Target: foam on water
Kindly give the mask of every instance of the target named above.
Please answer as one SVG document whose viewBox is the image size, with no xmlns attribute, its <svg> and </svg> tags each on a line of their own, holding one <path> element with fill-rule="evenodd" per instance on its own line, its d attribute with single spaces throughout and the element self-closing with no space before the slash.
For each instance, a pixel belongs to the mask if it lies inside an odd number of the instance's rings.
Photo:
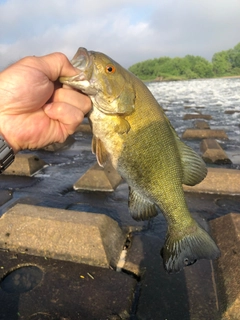
<svg viewBox="0 0 240 320">
<path fill-rule="evenodd" d="M 155 82 L 146 84 L 164 110 L 180 137 L 185 129 L 193 127 L 194 120 L 183 120 L 183 116 L 188 113 L 200 113 L 212 116 L 212 120 L 208 121 L 211 129 L 221 129 L 225 130 L 229 138 L 229 141 L 220 141 L 226 151 L 231 151 L 229 156 L 235 165 L 236 168 L 239 168 L 240 162 L 240 157 L 238 156 L 240 152 L 240 78 L 225 79 L 190 80 L 189 81 Z M 199 141 L 191 141 L 186 143 L 199 152 Z M 237 112 L 230 114 L 225 113 L 226 110 L 237 111 Z"/>
</svg>

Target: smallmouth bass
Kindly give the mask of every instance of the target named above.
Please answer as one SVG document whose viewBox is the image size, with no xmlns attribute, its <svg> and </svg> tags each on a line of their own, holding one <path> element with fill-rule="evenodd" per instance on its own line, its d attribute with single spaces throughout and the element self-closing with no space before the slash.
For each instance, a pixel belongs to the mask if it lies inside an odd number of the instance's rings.
<svg viewBox="0 0 240 320">
<path fill-rule="evenodd" d="M 207 173 L 206 166 L 200 157 L 189 147 L 180 140 L 171 124 L 158 103 L 144 83 L 109 57 L 100 52 L 88 51 L 84 48 L 79 48 L 71 62 L 79 71 L 78 75 L 70 77 L 60 77 L 60 82 L 68 85 L 86 94 L 92 99 L 93 107 L 89 115 L 93 133 L 92 150 L 96 155 L 98 163 L 103 166 L 109 157 L 113 166 L 126 181 L 129 186 L 129 211 L 134 220 L 146 220 L 158 215 L 157 206 L 163 212 L 168 224 L 168 228 L 164 246 L 161 251 L 164 267 L 169 272 L 175 272 L 181 270 L 184 266 L 193 264 L 197 259 L 216 259 L 220 254 L 218 247 L 210 236 L 192 217 L 187 207 L 183 191 L 182 184 L 194 185 L 202 181 Z"/>
</svg>

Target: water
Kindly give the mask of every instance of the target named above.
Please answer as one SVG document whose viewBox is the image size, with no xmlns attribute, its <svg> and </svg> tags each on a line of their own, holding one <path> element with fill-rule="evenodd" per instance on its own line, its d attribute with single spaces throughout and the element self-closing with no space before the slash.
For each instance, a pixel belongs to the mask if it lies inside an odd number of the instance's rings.
<svg viewBox="0 0 240 320">
<path fill-rule="evenodd" d="M 41 269 L 36 266 L 32 266 L 31 265 L 27 266 L 23 266 L 12 271 L 4 277 L 0 284 L 1 289 L 9 293 L 16 293 L 18 294 L 26 292 L 31 290 L 37 286 L 41 281 L 43 276 L 43 273 Z"/>
<path fill-rule="evenodd" d="M 240 79 L 219 79 L 195 80 L 172 82 L 156 82 L 146 84 L 164 110 L 179 136 L 181 137 L 185 129 L 194 127 L 194 120 L 183 120 L 183 116 L 187 113 L 198 113 L 207 114 L 212 116 L 212 120 L 208 121 L 211 129 L 224 129 L 229 137 L 229 141 L 218 141 L 226 152 L 233 163 L 232 167 L 236 169 L 240 169 Z M 186 144 L 190 145 L 195 151 L 199 152 L 199 141 L 186 141 Z M 224 113 L 229 110 L 232 113 Z"/>
</svg>

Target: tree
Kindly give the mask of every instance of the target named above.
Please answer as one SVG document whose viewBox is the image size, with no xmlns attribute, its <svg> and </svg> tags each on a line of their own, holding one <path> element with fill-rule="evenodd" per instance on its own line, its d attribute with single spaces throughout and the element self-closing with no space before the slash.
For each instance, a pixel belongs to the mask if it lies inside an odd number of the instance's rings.
<svg viewBox="0 0 240 320">
<path fill-rule="evenodd" d="M 213 66 L 213 70 L 216 75 L 221 76 L 227 73 L 231 72 L 232 67 L 230 61 L 229 63 L 228 51 L 220 51 L 222 52 L 215 53 L 213 56 L 212 60 Z"/>
<path fill-rule="evenodd" d="M 196 73 L 200 78 L 209 78 L 214 76 L 212 65 L 211 63 L 202 57 L 198 56 L 196 56 L 195 59 L 194 64 L 192 67 L 192 71 Z"/>
<path fill-rule="evenodd" d="M 240 43 L 239 43 L 232 49 L 228 50 L 228 55 L 229 61 L 231 64 L 233 69 L 234 68 L 240 68 Z"/>
<path fill-rule="evenodd" d="M 183 58 L 176 57 L 174 58 L 166 57 L 162 57 L 148 60 L 135 64 L 128 69 L 143 80 L 147 80 L 156 79 L 160 77 L 164 79 L 175 79 L 179 80 L 184 79 L 207 78 L 217 76 L 231 75 L 232 74 L 236 75 L 240 75 L 240 42 L 234 48 L 228 50 L 215 53 L 212 58 L 212 63 L 208 61 L 204 58 L 200 56 L 187 55 Z"/>
</svg>

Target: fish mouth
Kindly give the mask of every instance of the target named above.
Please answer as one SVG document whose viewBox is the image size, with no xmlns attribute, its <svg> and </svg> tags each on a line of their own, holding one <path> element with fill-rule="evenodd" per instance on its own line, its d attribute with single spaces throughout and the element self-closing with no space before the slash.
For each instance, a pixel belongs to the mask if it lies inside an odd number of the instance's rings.
<svg viewBox="0 0 240 320">
<path fill-rule="evenodd" d="M 66 84 L 70 86 L 87 94 L 96 94 L 97 90 L 93 87 L 94 81 L 94 79 L 92 79 L 93 71 L 93 65 L 92 58 L 86 48 L 80 47 L 77 51 L 72 60 L 71 59 L 71 63 L 75 69 L 77 69 L 78 74 L 74 76 L 68 77 L 60 77 L 59 80 L 61 83 Z"/>
<path fill-rule="evenodd" d="M 82 47 L 80 47 L 77 51 L 72 60 L 71 59 L 71 64 L 76 68 L 79 70 L 83 71 L 87 69 L 91 64 L 91 60 L 90 55 L 87 49 Z"/>
</svg>

